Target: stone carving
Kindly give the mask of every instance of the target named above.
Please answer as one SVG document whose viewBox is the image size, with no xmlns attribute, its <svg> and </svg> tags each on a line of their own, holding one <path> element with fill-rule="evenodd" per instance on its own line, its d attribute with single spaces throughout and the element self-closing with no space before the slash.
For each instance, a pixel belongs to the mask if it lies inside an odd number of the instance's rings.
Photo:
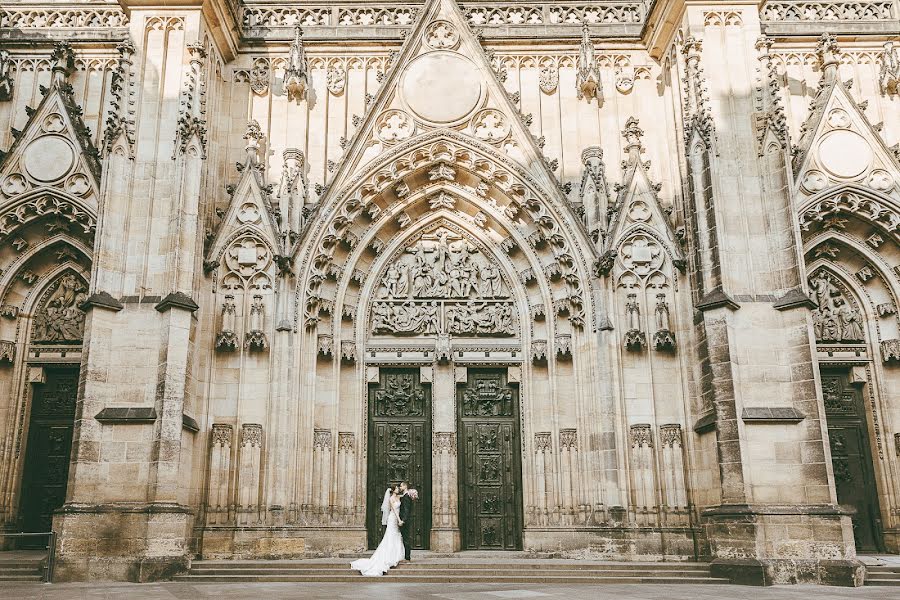
<svg viewBox="0 0 900 600">
<path fill-rule="evenodd" d="M 17 306 L 5 304 L 0 307 L 0 316 L 9 319 L 16 319 L 18 316 L 20 308 Z"/>
<path fill-rule="evenodd" d="M 11 364 L 14 362 L 15 356 L 16 345 L 14 341 L 0 340 L 0 362 L 4 362 Z"/>
<path fill-rule="evenodd" d="M 533 340 L 531 346 L 531 355 L 532 361 L 538 362 L 547 360 L 548 355 L 547 342 L 546 340 Z"/>
<path fill-rule="evenodd" d="M 437 210 L 443 208 L 451 210 L 455 209 L 456 198 L 450 194 L 442 191 L 428 199 L 429 208 L 432 210 Z"/>
<path fill-rule="evenodd" d="M 660 443 L 663 448 L 678 448 L 682 447 L 682 439 L 681 426 L 678 424 L 666 424 L 660 426 Z"/>
<path fill-rule="evenodd" d="M 268 91 L 270 83 L 270 75 L 269 60 L 261 58 L 255 60 L 253 67 L 248 73 L 248 81 L 252 92 L 257 95 L 265 95 Z"/>
<path fill-rule="evenodd" d="M 617 66 L 615 73 L 615 86 L 617 91 L 622 94 L 626 94 L 630 93 L 634 86 L 635 80 L 635 69 L 631 66 Z"/>
<path fill-rule="evenodd" d="M 411 137 L 415 132 L 415 123 L 412 117 L 404 111 L 397 109 L 390 109 L 381 114 L 378 118 L 375 125 L 375 133 L 379 140 L 386 143 L 395 143 Z"/>
<path fill-rule="evenodd" d="M 238 346 L 238 339 L 235 331 L 236 311 L 235 299 L 233 295 L 226 295 L 223 303 L 222 312 L 222 323 L 221 330 L 217 335 L 215 347 L 220 351 L 235 351 Z"/>
<path fill-rule="evenodd" d="M 41 29 L 84 28 L 105 29 L 122 27 L 128 24 L 129 20 L 123 10 L 118 7 L 108 9 L 106 4 L 96 8 L 90 7 L 41 9 L 27 8 L 18 9 L 5 6 L 0 16 L 0 27 L 18 29 Z"/>
<path fill-rule="evenodd" d="M 0 237 L 5 236 L 28 223 L 46 215 L 53 215 L 61 217 L 85 233 L 93 233 L 96 227 L 96 219 L 78 206 L 66 200 L 54 196 L 41 194 L 23 203 L 12 206 L 0 213 Z M 6 184 L 10 178 L 4 181 L 4 192 L 6 189 Z"/>
<path fill-rule="evenodd" d="M 559 432 L 559 448 L 574 451 L 578 449 L 577 430 L 575 429 L 561 429 Z"/>
<path fill-rule="evenodd" d="M 547 94 L 552 94 L 557 89 L 559 81 L 559 72 L 555 66 L 551 65 L 542 66 L 539 73 L 539 86 L 542 91 Z"/>
<path fill-rule="evenodd" d="M 429 171 L 429 180 L 433 182 L 436 181 L 454 181 L 456 177 L 456 169 L 445 163 L 440 163 Z"/>
<path fill-rule="evenodd" d="M 631 448 L 641 448 L 646 447 L 651 448 L 653 447 L 652 438 L 651 425 L 647 424 L 635 424 L 630 426 L 631 444 Z"/>
<path fill-rule="evenodd" d="M 308 90 L 310 86 L 309 75 L 309 67 L 304 48 L 302 37 L 303 32 L 300 26 L 296 26 L 294 34 L 294 38 L 290 47 L 290 51 L 288 61 L 285 70 L 284 81 L 284 85 L 289 101 L 299 101 L 307 98 Z"/>
<path fill-rule="evenodd" d="M 767 2 L 761 12 L 761 20 L 770 22 L 793 21 L 810 21 L 814 22 L 823 21 L 872 21 L 892 19 L 892 3 L 886 0 L 876 1 L 843 0 L 833 1 L 809 1 L 784 0 Z"/>
<path fill-rule="evenodd" d="M 813 322 L 815 335 L 817 342 L 849 342 L 854 343 L 863 341 L 864 337 L 861 314 L 851 306 L 841 289 L 837 287 L 832 276 L 820 269 L 809 281 L 810 288 L 817 307 L 813 312 Z"/>
<path fill-rule="evenodd" d="M 643 279 L 661 267 L 664 259 L 664 253 L 659 243 L 652 237 L 646 234 L 637 234 L 621 245 L 620 253 L 621 262 L 625 269 Z"/>
<path fill-rule="evenodd" d="M 241 447 L 261 447 L 262 443 L 262 424 L 243 424 L 241 432 Z"/>
<path fill-rule="evenodd" d="M 600 77 L 599 63 L 594 54 L 594 47 L 590 37 L 590 32 L 587 22 L 582 26 L 582 37 L 578 59 L 576 76 L 577 94 L 578 99 L 586 98 L 589 102 L 596 97 L 598 102 L 602 102 L 603 96 L 602 85 Z"/>
<path fill-rule="evenodd" d="M 817 202 L 800 213 L 800 226 L 802 231 L 809 231 L 814 224 L 841 229 L 846 226 L 846 220 L 837 218 L 840 213 L 853 214 L 873 223 L 877 223 L 891 231 L 900 230 L 900 214 L 890 206 L 882 202 L 850 192 L 846 192 Z"/>
<path fill-rule="evenodd" d="M 883 362 L 888 363 L 893 363 L 900 362 L 900 339 L 890 339 L 880 341 L 880 346 Z"/>
<path fill-rule="evenodd" d="M 561 357 L 572 357 L 572 338 L 571 334 L 556 334 L 555 339 L 556 354 Z"/>
<path fill-rule="evenodd" d="M 13 94 L 14 82 L 12 74 L 12 62 L 8 51 L 4 49 L 0 51 L 0 101 L 7 101 L 11 99 Z"/>
<path fill-rule="evenodd" d="M 210 439 L 213 446 L 226 447 L 230 448 L 232 443 L 233 429 L 232 425 L 228 424 L 214 423 L 212 426 L 211 435 Z"/>
<path fill-rule="evenodd" d="M 876 312 L 879 316 L 884 317 L 892 315 L 897 313 L 897 309 L 893 302 L 889 302 L 881 303 L 876 306 Z M 4 310 L 0 306 L 0 315 L 2 315 Z"/>
<path fill-rule="evenodd" d="M 326 85 L 330 93 L 334 95 L 340 95 L 344 91 L 346 83 L 346 71 L 342 68 L 336 67 L 332 67 L 328 69 L 326 76 Z"/>
<path fill-rule="evenodd" d="M 445 20 L 436 20 L 427 27 L 424 36 L 424 40 L 427 45 L 434 49 L 454 49 L 458 46 L 460 38 L 459 33 L 453 25 L 453 24 Z"/>
<path fill-rule="evenodd" d="M 646 342 L 646 338 L 644 333 L 641 328 L 640 306 L 637 300 L 637 294 L 628 294 L 628 301 L 626 304 L 626 312 L 628 329 L 625 333 L 624 340 L 624 344 L 627 349 L 634 351 L 642 349 Z"/>
<path fill-rule="evenodd" d="M 317 350 L 319 355 L 323 357 L 333 356 L 334 352 L 334 342 L 332 334 L 318 334 L 317 339 Z"/>
<path fill-rule="evenodd" d="M 340 346 L 340 350 L 341 360 L 345 361 L 349 363 L 355 362 L 356 358 L 356 345 L 354 341 L 350 340 L 342 340 Z"/>
<path fill-rule="evenodd" d="M 535 451 L 538 453 L 552 453 L 552 441 L 551 432 L 535 432 Z"/>
<path fill-rule="evenodd" d="M 268 349 L 268 344 L 266 336 L 263 330 L 264 326 L 264 307 L 262 295 L 254 295 L 250 307 L 249 330 L 245 337 L 245 347 L 250 350 L 262 351 Z"/>
<path fill-rule="evenodd" d="M 65 273 L 50 288 L 35 314 L 32 341 L 36 343 L 78 343 L 82 342 L 85 315 L 80 306 L 87 297 L 87 284 L 73 273 Z"/>
<path fill-rule="evenodd" d="M 879 85 L 882 93 L 888 95 L 900 94 L 900 54 L 898 50 L 894 49 L 893 42 L 885 42 L 884 49 L 880 56 L 881 60 L 881 67 L 879 75 Z M 2 77 L 2 68 L 0 68 L 0 77 Z"/>
<path fill-rule="evenodd" d="M 197 154 L 198 158 L 205 158 L 207 143 L 206 98 L 206 65 L 207 53 L 201 44 L 197 43 L 188 45 L 189 63 L 189 68 L 183 82 L 180 95 L 178 120 L 176 130 L 173 159 L 190 151 Z"/>
<path fill-rule="evenodd" d="M 760 69 L 760 82 L 757 92 L 758 99 L 757 104 L 758 113 L 755 124 L 757 133 L 758 155 L 763 156 L 767 150 L 762 146 L 765 142 L 767 131 L 773 131 L 779 142 L 782 149 L 787 149 L 789 143 L 787 119 L 781 95 L 781 78 L 771 52 L 773 40 L 762 36 L 756 40 L 756 48 L 759 52 Z"/>
<path fill-rule="evenodd" d="M 658 294 L 655 312 L 656 322 L 657 329 L 653 336 L 654 344 L 657 350 L 668 351 L 674 350 L 675 346 L 675 336 L 670 327 L 670 316 L 668 304 L 665 299 L 665 294 Z"/>
<path fill-rule="evenodd" d="M 314 429 L 313 444 L 314 449 L 322 451 L 331 450 L 332 446 L 332 433 L 330 430 L 320 429 Z"/>
<path fill-rule="evenodd" d="M 493 25 L 511 25 L 520 26 L 527 25 L 582 24 L 626 24 L 643 22 L 646 6 L 640 2 L 627 2 L 610 4 L 578 3 L 522 3 L 489 3 L 465 4 L 465 15 L 472 26 Z"/>
<path fill-rule="evenodd" d="M 227 272 L 222 281 L 222 287 L 226 289 L 242 289 L 247 286 L 253 289 L 267 289 L 271 287 L 271 281 L 265 272 L 272 261 L 272 255 L 267 245 L 255 237 L 248 236 L 237 239 L 225 252 L 223 259 Z"/>
<path fill-rule="evenodd" d="M 444 453 L 455 457 L 457 451 L 456 438 L 456 434 L 453 432 L 434 432 L 432 449 L 434 454 L 439 454 Z"/>
<path fill-rule="evenodd" d="M 489 108 L 479 112 L 471 119 L 471 127 L 472 133 L 476 138 L 489 143 L 499 143 L 505 140 L 510 134 L 510 125 L 504 114 L 498 110 Z"/>
</svg>

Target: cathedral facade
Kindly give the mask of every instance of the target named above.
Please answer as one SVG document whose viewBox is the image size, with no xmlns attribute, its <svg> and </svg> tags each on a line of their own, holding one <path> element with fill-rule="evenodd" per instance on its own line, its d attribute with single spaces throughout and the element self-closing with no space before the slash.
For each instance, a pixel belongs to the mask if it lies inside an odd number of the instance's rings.
<svg viewBox="0 0 900 600">
<path fill-rule="evenodd" d="M 0 512 L 0 532 L 56 532 L 57 579 L 150 581 L 183 572 L 193 558 L 296 558 L 362 551 L 378 542 L 383 489 L 403 479 L 416 488 L 413 544 L 432 551 L 519 550 L 538 556 L 653 561 L 707 560 L 735 582 L 860 584 L 864 572 L 856 553 L 900 552 L 900 4 L 896 0 L 740 1 L 681 0 L 340 2 L 49 0 L 0 7 Z"/>
</svg>

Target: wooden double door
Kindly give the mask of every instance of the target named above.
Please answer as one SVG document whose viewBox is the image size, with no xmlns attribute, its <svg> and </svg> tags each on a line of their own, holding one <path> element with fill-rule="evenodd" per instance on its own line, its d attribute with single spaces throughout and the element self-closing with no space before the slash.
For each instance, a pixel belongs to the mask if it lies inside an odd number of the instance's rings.
<svg viewBox="0 0 900 600">
<path fill-rule="evenodd" d="M 881 529 L 881 520 L 868 431 L 865 403 L 861 387 L 850 385 L 847 370 L 823 369 L 821 375 L 825 410 L 838 503 L 854 510 L 852 521 L 857 550 L 864 552 L 884 552 Z"/>
<path fill-rule="evenodd" d="M 25 456 L 20 512 L 23 530 L 27 532 L 49 532 L 52 527 L 53 512 L 63 504 L 65 499 L 71 452 L 79 372 L 78 368 L 48 368 L 46 370 L 46 383 L 33 385 L 29 425 Z M 45 545 L 47 540 L 34 538 L 34 544 Z"/>
<path fill-rule="evenodd" d="M 369 440 L 367 489 L 368 493 L 367 526 L 369 549 L 375 548 L 383 536 L 381 504 L 386 490 L 389 486 L 406 481 L 419 492 L 419 499 L 413 503 L 410 537 L 413 549 L 428 549 L 430 540 L 431 520 L 431 386 L 421 384 L 419 368 L 401 369 L 380 368 L 379 383 L 369 386 Z"/>
<path fill-rule="evenodd" d="M 521 448 L 518 409 L 518 388 L 507 382 L 507 369 L 469 369 L 467 382 L 457 389 L 458 473 L 460 510 L 459 519 L 463 549 L 521 550 L 522 546 Z"/>
</svg>

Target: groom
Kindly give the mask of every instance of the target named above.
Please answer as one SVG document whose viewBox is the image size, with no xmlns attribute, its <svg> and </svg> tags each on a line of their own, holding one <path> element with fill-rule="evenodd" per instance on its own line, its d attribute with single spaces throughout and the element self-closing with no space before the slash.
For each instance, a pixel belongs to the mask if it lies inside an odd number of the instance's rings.
<svg viewBox="0 0 900 600">
<path fill-rule="evenodd" d="M 410 537 L 412 528 L 411 520 L 412 504 L 412 500 L 408 494 L 409 487 L 408 482 L 404 481 L 400 483 L 401 497 L 400 496 L 399 522 L 399 526 L 404 546 L 406 561 L 411 561 L 411 541 Z"/>
</svg>

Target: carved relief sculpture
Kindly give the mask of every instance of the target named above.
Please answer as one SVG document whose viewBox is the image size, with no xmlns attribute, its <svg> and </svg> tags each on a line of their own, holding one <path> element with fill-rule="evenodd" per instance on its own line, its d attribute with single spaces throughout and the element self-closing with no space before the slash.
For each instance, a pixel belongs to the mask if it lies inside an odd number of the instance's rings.
<svg viewBox="0 0 900 600">
<path fill-rule="evenodd" d="M 820 269 L 809 281 L 811 291 L 817 307 L 813 312 L 813 326 L 817 342 L 833 343 L 838 342 L 858 343 L 864 340 L 860 313 L 851 306 L 841 289 L 837 287 L 832 276 Z"/>
<path fill-rule="evenodd" d="M 389 264 L 381 278 L 378 293 L 379 300 L 372 305 L 371 330 L 376 334 L 425 335 L 429 336 L 444 332 L 456 335 L 471 336 L 493 335 L 506 336 L 515 334 L 515 322 L 513 311 L 499 267 L 487 259 L 472 245 L 450 230 L 441 228 L 432 233 L 423 235 L 414 245 L 407 247 L 397 259 Z"/>
<path fill-rule="evenodd" d="M 32 336 L 32 341 L 36 343 L 78 343 L 82 342 L 85 315 L 80 306 L 87 297 L 87 286 L 75 273 L 68 273 L 60 277 L 56 283 L 52 285 L 35 315 Z"/>
</svg>

